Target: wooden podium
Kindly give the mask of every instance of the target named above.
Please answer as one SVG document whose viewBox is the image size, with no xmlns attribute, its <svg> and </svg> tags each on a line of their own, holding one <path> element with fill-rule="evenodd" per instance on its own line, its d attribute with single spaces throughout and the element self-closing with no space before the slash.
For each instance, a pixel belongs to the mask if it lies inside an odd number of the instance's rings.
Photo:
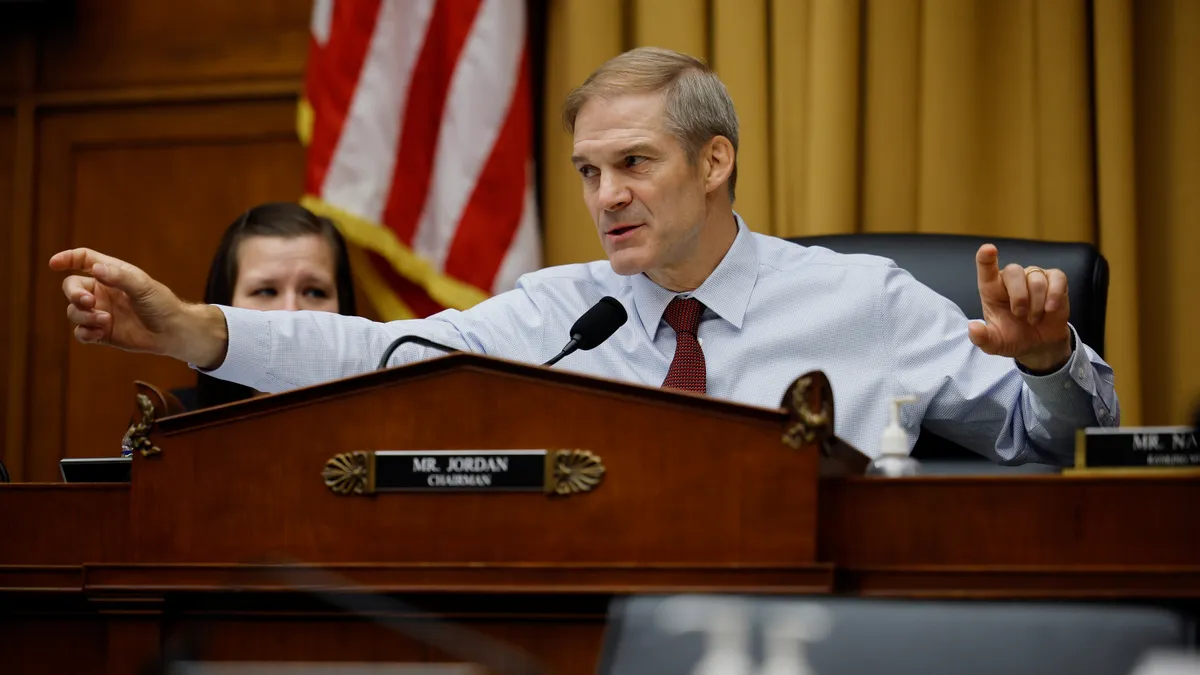
<svg viewBox="0 0 1200 675">
<path fill-rule="evenodd" d="M 607 601 L 616 593 L 711 592 L 925 596 L 1171 598 L 1200 596 L 1200 525 L 1194 515 L 1200 481 L 1182 477 L 1051 476 L 861 479 L 861 458 L 836 440 L 829 384 L 819 372 L 797 379 L 778 409 L 763 409 L 462 353 L 208 410 L 162 417 L 166 403 L 151 389 L 139 393 L 143 417 L 126 438 L 134 450 L 130 485 L 0 485 L 0 654 L 20 672 L 131 673 L 184 640 L 204 659 L 271 661 L 458 661 L 465 654 L 380 625 L 381 615 L 437 631 L 444 621 L 516 645 L 556 673 L 592 673 L 601 641 Z M 413 483 L 418 458 L 441 451 L 525 451 L 522 490 L 464 484 L 453 490 Z M 404 609 L 367 616 L 337 607 L 295 580 L 309 565 L 333 573 L 347 594 L 380 594 L 404 601 Z"/>
</svg>

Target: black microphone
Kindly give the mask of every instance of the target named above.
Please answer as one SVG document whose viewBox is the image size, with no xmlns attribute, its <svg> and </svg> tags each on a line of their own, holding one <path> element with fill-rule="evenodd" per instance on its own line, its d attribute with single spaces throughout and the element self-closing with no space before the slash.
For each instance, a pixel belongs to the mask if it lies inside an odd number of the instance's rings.
<svg viewBox="0 0 1200 675">
<path fill-rule="evenodd" d="M 570 340 L 560 353 L 543 365 L 551 366 L 578 349 L 591 350 L 605 341 L 620 327 L 627 321 L 627 312 L 620 302 L 609 296 L 605 296 L 580 317 L 570 329 Z"/>
<path fill-rule="evenodd" d="M 406 335 L 393 340 L 387 347 L 376 369 L 381 370 L 387 367 L 388 362 L 396 349 L 406 343 L 413 343 L 445 352 L 450 353 L 459 351 L 459 350 L 440 344 L 419 336 L 413 335 Z"/>
</svg>

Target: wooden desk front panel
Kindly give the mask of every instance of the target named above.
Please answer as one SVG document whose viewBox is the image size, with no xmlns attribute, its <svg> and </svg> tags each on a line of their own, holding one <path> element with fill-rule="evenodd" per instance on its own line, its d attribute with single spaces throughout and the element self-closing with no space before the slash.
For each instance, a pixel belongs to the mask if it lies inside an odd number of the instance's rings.
<svg viewBox="0 0 1200 675">
<path fill-rule="evenodd" d="M 820 558 L 835 562 L 838 592 L 860 595 L 913 597 L 1136 598 L 1200 598 L 1200 479 L 1184 477 L 1026 476 L 1009 478 L 923 478 L 888 480 L 853 479 L 821 486 Z"/>
<path fill-rule="evenodd" d="M 820 501 L 820 558 L 844 566 L 920 565 L 1171 566 L 1200 565 L 1200 478 L 1179 476 L 1139 477 L 1038 475 L 1014 477 L 926 477 L 906 479 L 852 479 L 822 483 Z"/>
<path fill-rule="evenodd" d="M 0 485 L 0 565 L 77 566 L 84 562 L 105 562 L 125 559 L 129 517 L 129 485 L 83 485 L 15 483 Z M 4 586 L 3 573 L 0 569 L 0 587 Z"/>
<path fill-rule="evenodd" d="M 134 457 L 131 542 L 135 562 L 260 563 L 269 555 L 316 563 L 363 562 L 689 564 L 767 565 L 812 564 L 816 549 L 816 454 L 783 445 L 781 415 L 772 410 L 745 411 L 707 399 L 690 399 L 614 385 L 609 392 L 573 375 L 498 371 L 465 367 L 445 373 L 429 362 L 429 375 L 407 371 L 403 380 L 384 372 L 346 381 L 344 393 L 329 387 L 300 390 L 202 415 L 164 420 L 154 438 L 163 454 L 151 458 Z M 362 450 L 461 449 L 587 449 L 601 457 L 607 472 L 596 490 L 557 499 L 538 493 L 462 492 L 383 493 L 372 496 L 339 496 L 322 484 L 321 469 L 336 454 Z"/>
</svg>

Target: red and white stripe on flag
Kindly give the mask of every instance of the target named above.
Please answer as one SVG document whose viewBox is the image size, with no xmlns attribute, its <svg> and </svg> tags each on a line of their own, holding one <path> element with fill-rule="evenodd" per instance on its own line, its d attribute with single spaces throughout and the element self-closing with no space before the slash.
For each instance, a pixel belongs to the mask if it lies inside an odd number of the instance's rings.
<svg viewBox="0 0 1200 675">
<path fill-rule="evenodd" d="M 512 288 L 518 276 L 541 265 L 532 155 L 532 107 L 525 0 L 314 0 L 310 50 L 300 121 L 301 136 L 308 145 L 304 205 L 335 220 L 355 249 L 352 255 L 356 276 L 386 319 L 426 316 L 446 308 L 464 309 L 493 294 Z"/>
</svg>

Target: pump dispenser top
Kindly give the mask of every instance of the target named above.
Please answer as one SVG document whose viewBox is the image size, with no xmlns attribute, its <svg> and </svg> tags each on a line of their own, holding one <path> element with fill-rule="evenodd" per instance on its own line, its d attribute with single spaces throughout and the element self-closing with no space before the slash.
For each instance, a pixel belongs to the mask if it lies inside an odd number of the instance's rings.
<svg viewBox="0 0 1200 675">
<path fill-rule="evenodd" d="M 920 463 L 910 456 L 909 441 L 906 431 L 900 423 L 900 405 L 904 403 L 917 403 L 916 396 L 901 396 L 890 400 L 890 422 L 883 432 L 880 444 L 880 455 L 867 466 L 866 475 L 891 477 L 920 475 Z"/>
</svg>

